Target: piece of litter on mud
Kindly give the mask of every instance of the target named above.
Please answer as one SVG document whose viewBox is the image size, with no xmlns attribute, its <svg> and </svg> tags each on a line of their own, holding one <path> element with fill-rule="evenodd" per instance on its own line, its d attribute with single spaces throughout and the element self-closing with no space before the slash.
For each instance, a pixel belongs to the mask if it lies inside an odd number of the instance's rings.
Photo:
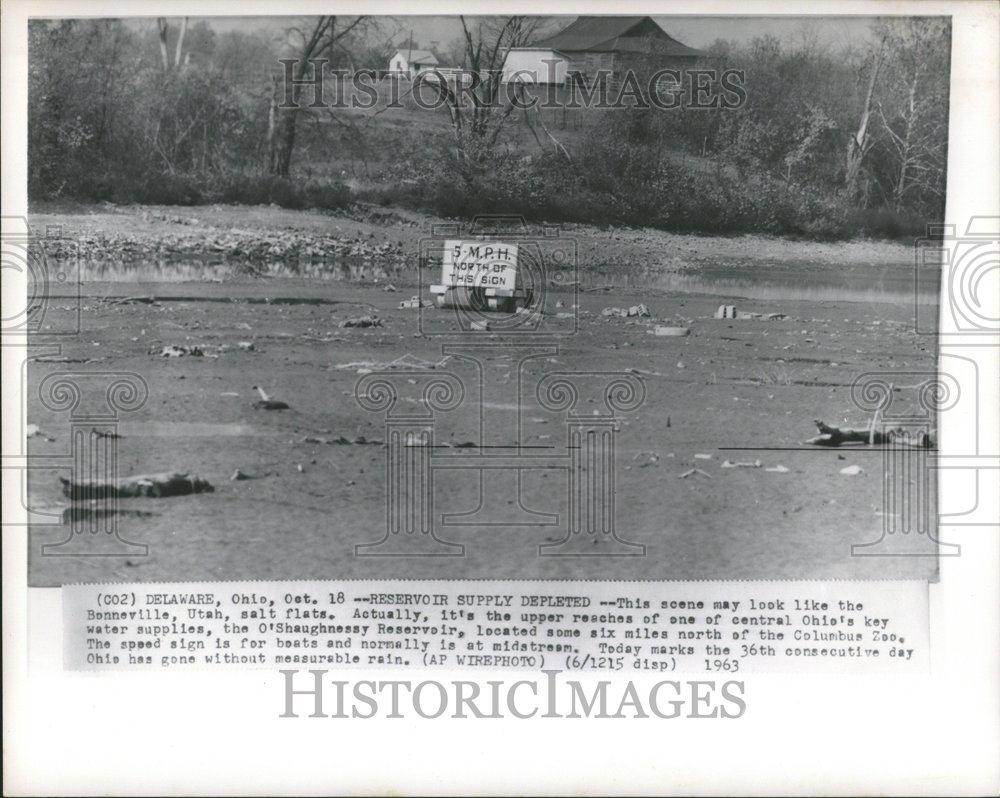
<svg viewBox="0 0 1000 798">
<path fill-rule="evenodd" d="M 383 326 L 382 320 L 376 316 L 372 315 L 356 317 L 347 318 L 341 321 L 338 326 L 341 328 L 358 328 L 381 327 Z"/>
<path fill-rule="evenodd" d="M 262 399 L 255 401 L 253 405 L 255 409 L 273 410 L 280 410 L 289 409 L 289 405 L 282 401 L 272 399 L 260 386 L 252 386 L 258 393 Z"/>
<path fill-rule="evenodd" d="M 242 481 L 254 479 L 254 477 L 244 472 L 239 469 L 236 469 L 229 479 L 232 481 Z"/>
<path fill-rule="evenodd" d="M 407 353 L 391 361 L 359 361 L 337 364 L 333 367 L 339 370 L 355 370 L 360 374 L 366 374 L 376 370 L 380 371 L 399 368 L 429 370 L 441 367 L 449 361 L 452 356 L 445 356 L 436 361 L 428 361 Z"/>
<path fill-rule="evenodd" d="M 470 330 L 475 331 L 487 331 L 490 329 L 488 321 L 473 321 L 470 325 Z"/>
<path fill-rule="evenodd" d="M 251 324 L 244 322 L 239 322 L 234 325 L 234 329 L 240 330 L 244 330 L 248 331 L 252 329 Z"/>
<path fill-rule="evenodd" d="M 623 318 L 634 317 L 650 317 L 651 313 L 645 305 L 640 304 L 629 308 L 615 307 L 609 307 L 605 308 L 601 311 L 601 315 L 607 317 L 618 317 Z"/>
<path fill-rule="evenodd" d="M 197 346 L 175 345 L 168 345 L 158 349 L 150 350 L 150 354 L 157 354 L 161 357 L 181 357 L 185 356 L 198 357 L 205 357 L 203 349 Z"/>
<path fill-rule="evenodd" d="M 434 304 L 428 300 L 422 300 L 416 295 L 407 300 L 401 301 L 399 305 L 399 309 L 416 309 L 424 307 L 430 307 Z"/>
<path fill-rule="evenodd" d="M 706 477 L 710 479 L 712 478 L 710 474 L 698 468 L 692 468 L 678 475 L 678 478 L 687 478 L 696 474 L 699 474 Z"/>
<path fill-rule="evenodd" d="M 559 312 L 555 314 L 557 319 L 565 319 L 574 318 L 575 314 L 571 312 Z"/>
<path fill-rule="evenodd" d="M 650 334 L 660 337 L 682 337 L 687 336 L 690 332 L 689 328 L 685 327 L 677 327 L 656 325 L 652 330 L 646 331 Z"/>
<path fill-rule="evenodd" d="M 416 435 L 412 433 L 408 433 L 405 439 L 404 446 L 409 447 L 419 447 L 430 446 L 429 441 L 424 435 Z"/>
<path fill-rule="evenodd" d="M 534 417 L 530 419 L 531 423 L 548 423 L 548 420 L 544 418 L 540 417 Z"/>
<path fill-rule="evenodd" d="M 697 453 L 694 456 L 695 459 L 704 460 L 710 460 L 714 458 L 711 454 Z"/>
<path fill-rule="evenodd" d="M 255 344 L 250 341 L 239 341 L 238 344 L 239 348 L 244 351 L 255 351 Z"/>
<path fill-rule="evenodd" d="M 333 445 L 375 445 L 379 446 L 383 445 L 383 441 L 379 439 L 368 439 L 361 435 L 357 435 L 354 439 L 349 439 L 343 436 L 339 436 L 335 438 L 329 438 L 317 436 L 305 436 L 302 440 L 303 443 L 307 443 Z"/>
<path fill-rule="evenodd" d="M 238 397 L 240 394 L 237 392 L 221 392 L 219 395 L 222 397 Z"/>
<path fill-rule="evenodd" d="M 714 314 L 714 318 L 719 319 L 762 320 L 769 321 L 777 321 L 787 319 L 787 314 L 779 313 L 761 313 L 738 311 L 734 305 L 720 305 Z"/>
<path fill-rule="evenodd" d="M 153 296 L 130 296 L 128 297 L 110 298 L 103 300 L 108 304 L 115 305 L 138 304 L 145 304 L 157 306 L 160 304 Z"/>
<path fill-rule="evenodd" d="M 384 286 L 382 290 L 385 292 L 393 292 L 397 291 L 397 289 L 393 284 L 389 283 Z"/>
<path fill-rule="evenodd" d="M 28 358 L 36 363 L 58 363 L 62 364 L 85 363 L 92 362 L 92 358 L 65 356 L 57 355 L 39 355 Z"/>
<path fill-rule="evenodd" d="M 764 470 L 767 472 L 774 473 L 789 473 L 790 469 L 780 464 L 772 467 L 768 467 Z"/>
<path fill-rule="evenodd" d="M 863 473 L 863 469 L 857 465 L 851 465 L 840 469 L 839 473 L 843 475 L 847 475 L 852 476 L 859 475 Z"/>
<path fill-rule="evenodd" d="M 734 468 L 759 468 L 762 466 L 762 462 L 758 459 L 751 462 L 745 462 L 731 461 L 727 459 L 721 465 L 721 467 L 729 469 Z"/>
<path fill-rule="evenodd" d="M 121 439 L 123 436 L 113 430 L 109 431 L 101 430 L 96 428 L 92 428 L 91 433 L 94 436 L 98 438 L 115 439 Z"/>
<path fill-rule="evenodd" d="M 304 473 L 305 470 L 303 465 L 299 463 L 297 464 L 296 465 L 296 470 L 300 473 Z"/>
<path fill-rule="evenodd" d="M 37 424 L 28 424 L 26 427 L 26 438 L 40 437 L 49 442 L 55 442 L 55 439 L 41 431 Z"/>
<path fill-rule="evenodd" d="M 214 488 L 209 482 L 187 472 L 164 472 L 155 474 L 139 475 L 110 480 L 84 480 L 76 481 L 60 477 L 63 494 L 73 500 L 82 500 L 86 501 L 110 497 L 172 497 L 204 492 L 213 492 Z"/>
</svg>

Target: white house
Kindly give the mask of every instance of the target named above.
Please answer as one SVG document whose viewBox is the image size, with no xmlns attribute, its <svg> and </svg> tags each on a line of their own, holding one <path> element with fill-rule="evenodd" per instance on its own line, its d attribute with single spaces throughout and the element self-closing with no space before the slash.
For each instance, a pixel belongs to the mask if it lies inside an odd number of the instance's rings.
<svg viewBox="0 0 1000 798">
<path fill-rule="evenodd" d="M 503 82 L 516 81 L 529 84 L 552 84 L 565 85 L 569 58 L 564 54 L 554 49 L 543 47 L 532 47 L 513 48 L 508 52 L 503 68 Z"/>
<path fill-rule="evenodd" d="M 437 58 L 430 52 L 425 50 L 408 49 L 404 50 L 398 50 L 389 62 L 389 72 L 405 73 L 412 79 L 422 72 L 438 67 L 439 63 Z"/>
</svg>

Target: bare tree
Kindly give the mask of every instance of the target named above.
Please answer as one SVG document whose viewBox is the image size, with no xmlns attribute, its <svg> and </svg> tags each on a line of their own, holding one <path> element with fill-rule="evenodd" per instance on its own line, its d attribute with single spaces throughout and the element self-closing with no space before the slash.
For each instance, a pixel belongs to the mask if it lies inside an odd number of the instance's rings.
<svg viewBox="0 0 1000 798">
<path fill-rule="evenodd" d="M 157 23 L 162 69 L 166 72 L 172 69 L 180 70 L 183 65 L 183 47 L 188 24 L 188 17 L 183 17 L 180 27 L 174 55 L 173 63 L 171 65 L 168 46 L 169 25 L 165 17 L 157 17 Z"/>
<path fill-rule="evenodd" d="M 484 159 L 493 150 L 505 125 L 517 106 L 504 96 L 503 66 L 511 49 L 528 43 L 544 21 L 538 17 L 519 16 L 482 18 L 472 22 L 460 15 L 464 45 L 462 58 L 466 73 L 460 86 L 431 71 L 420 75 L 414 85 L 415 92 L 423 86 L 434 87 L 448 110 L 452 124 L 456 156 L 462 177 L 471 181 L 473 164 Z"/>
<path fill-rule="evenodd" d="M 912 193 L 943 197 L 947 132 L 947 70 L 948 56 L 947 31 L 943 22 L 933 18 L 916 18 L 897 22 L 887 35 L 888 64 L 885 95 L 875 103 L 882 131 L 896 159 L 891 197 L 893 205 L 898 209 L 905 205 Z"/>
<path fill-rule="evenodd" d="M 871 59 L 871 69 L 857 129 L 849 140 L 845 176 L 845 189 L 850 197 L 858 194 L 861 170 L 872 143 L 870 127 L 872 112 L 873 100 L 882 68 L 885 52 L 885 39 L 883 35 L 874 47 Z"/>
<path fill-rule="evenodd" d="M 302 83 L 313 68 L 320 69 L 321 65 L 312 63 L 317 60 L 331 57 L 338 46 L 353 32 L 357 31 L 369 18 L 363 16 L 344 18 L 333 15 L 317 17 L 305 30 L 297 26 L 289 30 L 290 36 L 299 39 L 295 45 L 291 68 L 284 71 L 284 102 L 277 104 L 273 93 L 268 136 L 268 172 L 285 178 L 289 175 L 296 138 L 297 123 L 301 112 Z M 275 91 L 279 84 L 275 82 Z"/>
</svg>

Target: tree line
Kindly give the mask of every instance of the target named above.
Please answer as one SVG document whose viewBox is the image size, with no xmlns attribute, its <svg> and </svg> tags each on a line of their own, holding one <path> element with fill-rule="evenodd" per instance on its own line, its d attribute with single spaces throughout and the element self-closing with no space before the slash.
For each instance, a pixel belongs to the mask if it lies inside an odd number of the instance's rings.
<svg viewBox="0 0 1000 798">
<path fill-rule="evenodd" d="M 945 18 L 874 19 L 866 41 L 834 50 L 804 27 L 797 42 L 766 36 L 741 44 L 719 40 L 707 48 L 699 67 L 742 70 L 747 100 L 740 108 L 665 111 L 636 109 L 581 113 L 581 130 L 558 129 L 543 113 L 495 101 L 502 88 L 498 74 L 509 49 L 531 42 L 547 20 L 536 17 L 460 18 L 461 35 L 448 46 L 449 59 L 488 77 L 476 89 L 480 103 L 462 103 L 447 82 L 432 84 L 443 100 L 438 123 L 382 125 L 379 110 L 363 120 L 335 109 L 303 107 L 301 81 L 319 58 L 331 69 L 385 68 L 400 39 L 383 18 L 324 16 L 303 19 L 278 33 L 213 30 L 208 22 L 183 19 L 138 23 L 112 19 L 33 21 L 29 29 L 29 197 L 33 202 L 63 198 L 155 203 L 272 202 L 294 206 L 340 207 L 356 199 L 410 205 L 458 216 L 497 208 L 540 218 L 658 226 L 700 232 L 760 231 L 830 237 L 908 234 L 943 216 L 947 146 L 950 27 Z M 363 160 L 366 178 L 344 186 Z"/>
</svg>

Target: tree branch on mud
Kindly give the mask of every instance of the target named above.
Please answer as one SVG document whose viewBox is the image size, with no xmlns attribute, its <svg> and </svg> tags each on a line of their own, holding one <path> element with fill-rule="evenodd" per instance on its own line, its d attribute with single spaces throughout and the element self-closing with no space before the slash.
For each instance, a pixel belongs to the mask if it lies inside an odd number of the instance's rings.
<svg viewBox="0 0 1000 798">
<path fill-rule="evenodd" d="M 842 428 L 829 425 L 820 420 L 814 420 L 821 434 L 806 441 L 808 444 L 831 447 L 837 447 L 843 444 L 856 443 L 867 445 L 895 445 L 919 448 L 933 448 L 935 444 L 932 430 L 921 432 L 914 437 L 912 431 L 900 427 L 891 429 L 876 429 L 874 421 L 868 428 Z"/>
</svg>

